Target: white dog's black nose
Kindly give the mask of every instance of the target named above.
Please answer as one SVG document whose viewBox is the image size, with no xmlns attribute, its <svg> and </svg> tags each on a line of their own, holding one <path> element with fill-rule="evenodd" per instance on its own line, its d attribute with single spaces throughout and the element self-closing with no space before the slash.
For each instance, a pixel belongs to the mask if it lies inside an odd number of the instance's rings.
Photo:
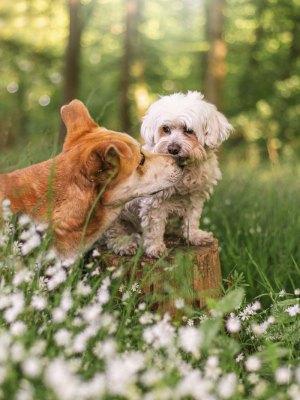
<svg viewBox="0 0 300 400">
<path fill-rule="evenodd" d="M 167 149 L 169 154 L 176 155 L 178 155 L 181 149 L 181 146 L 175 143 L 172 143 L 168 145 Z"/>
</svg>

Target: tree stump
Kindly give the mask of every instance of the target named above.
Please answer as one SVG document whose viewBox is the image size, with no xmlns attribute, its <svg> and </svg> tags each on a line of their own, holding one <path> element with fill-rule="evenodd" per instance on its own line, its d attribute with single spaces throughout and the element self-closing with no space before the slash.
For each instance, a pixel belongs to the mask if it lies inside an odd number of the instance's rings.
<svg viewBox="0 0 300 400">
<path fill-rule="evenodd" d="M 141 293 L 145 295 L 150 294 L 154 300 L 153 303 L 153 309 L 161 313 L 169 312 L 172 316 L 178 314 L 178 309 L 175 305 L 175 300 L 183 299 L 185 306 L 185 312 L 190 309 L 201 308 L 205 306 L 207 297 L 218 297 L 220 294 L 220 290 L 222 278 L 218 249 L 218 242 L 215 238 L 212 243 L 205 246 L 190 246 L 176 238 L 168 238 L 166 242 L 168 250 L 168 254 L 160 259 L 153 259 L 143 256 L 138 257 L 122 256 L 117 256 L 110 251 L 102 247 L 101 254 L 104 266 L 111 267 L 113 266 L 118 267 L 122 265 L 126 270 L 127 282 L 132 284 L 138 282 Z"/>
</svg>

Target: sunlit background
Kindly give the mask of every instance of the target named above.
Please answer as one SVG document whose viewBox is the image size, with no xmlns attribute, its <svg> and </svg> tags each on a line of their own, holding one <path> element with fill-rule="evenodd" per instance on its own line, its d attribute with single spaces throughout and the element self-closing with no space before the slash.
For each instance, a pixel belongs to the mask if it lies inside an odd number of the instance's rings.
<svg viewBox="0 0 300 400">
<path fill-rule="evenodd" d="M 63 139 L 59 111 L 60 106 L 76 96 L 84 101 L 95 119 L 101 124 L 112 129 L 126 131 L 138 138 L 141 117 L 149 105 L 161 94 L 169 94 L 177 91 L 200 90 L 225 113 L 235 127 L 235 133 L 225 147 L 226 155 L 233 149 L 236 157 L 249 159 L 253 165 L 267 159 L 273 163 L 295 159 L 300 149 L 300 0 L 88 0 L 16 0 L 1 2 L 0 17 L 0 139 L 2 166 L 6 155 L 20 148 L 27 149 L 42 146 L 50 154 L 55 144 Z M 31 154 L 31 159 L 39 159 L 39 154 Z"/>
</svg>

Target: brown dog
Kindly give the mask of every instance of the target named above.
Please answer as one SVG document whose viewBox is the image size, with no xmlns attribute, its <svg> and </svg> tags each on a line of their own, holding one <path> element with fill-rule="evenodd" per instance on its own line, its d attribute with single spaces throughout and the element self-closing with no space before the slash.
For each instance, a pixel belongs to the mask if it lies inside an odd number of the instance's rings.
<svg viewBox="0 0 300 400">
<path fill-rule="evenodd" d="M 130 199 L 159 191 L 175 184 L 182 177 L 182 169 L 178 164 L 178 160 L 171 156 L 154 154 L 141 150 L 139 143 L 127 134 L 114 132 L 98 126 L 90 116 L 84 104 L 78 100 L 75 100 L 61 108 L 61 116 L 67 128 L 67 134 L 62 152 L 53 159 L 7 174 L 0 175 L 0 201 L 7 198 L 11 201 L 11 208 L 14 213 L 19 212 L 30 214 L 35 220 L 48 222 L 52 228 L 56 250 L 65 257 L 73 256 L 79 251 L 90 247 L 103 233 L 116 218 L 120 212 L 123 204 Z"/>
</svg>

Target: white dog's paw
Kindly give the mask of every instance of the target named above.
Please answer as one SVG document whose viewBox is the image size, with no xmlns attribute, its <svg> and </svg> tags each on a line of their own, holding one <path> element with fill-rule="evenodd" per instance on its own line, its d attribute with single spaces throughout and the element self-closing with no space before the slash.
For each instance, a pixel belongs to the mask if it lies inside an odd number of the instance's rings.
<svg viewBox="0 0 300 400">
<path fill-rule="evenodd" d="M 160 258 L 166 251 L 167 250 L 165 245 L 162 241 L 162 243 L 151 245 L 145 248 L 145 254 L 150 258 Z"/>
<path fill-rule="evenodd" d="M 123 236 L 116 238 L 112 238 L 108 239 L 106 244 L 108 248 L 113 250 L 115 254 L 124 256 L 127 255 L 135 255 L 139 246 L 140 240 L 140 235 L 136 234 L 137 235 L 129 235 Z"/>
<path fill-rule="evenodd" d="M 214 239 L 213 234 L 210 232 L 203 231 L 201 230 L 196 230 L 198 231 L 191 232 L 188 238 L 189 242 L 193 245 L 199 246 L 200 245 L 206 245 L 212 243 Z"/>
</svg>

